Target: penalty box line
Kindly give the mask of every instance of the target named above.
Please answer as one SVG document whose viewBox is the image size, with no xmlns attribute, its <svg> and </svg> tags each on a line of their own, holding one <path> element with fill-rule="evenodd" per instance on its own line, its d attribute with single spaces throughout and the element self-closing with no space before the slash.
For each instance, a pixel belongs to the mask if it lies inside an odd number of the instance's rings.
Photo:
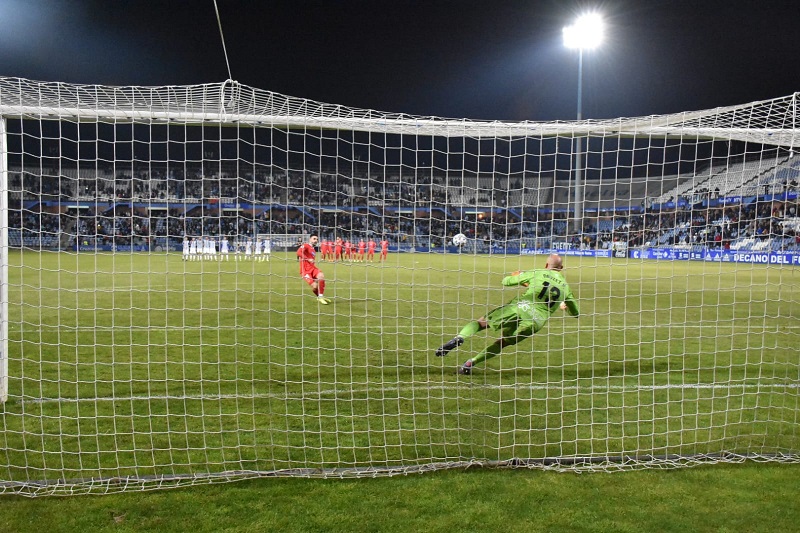
<svg viewBox="0 0 800 533">
<path fill-rule="evenodd" d="M 741 390 L 752 391 L 789 389 L 794 390 L 800 389 L 800 381 L 789 383 L 699 383 L 652 385 L 601 385 L 583 386 L 531 385 L 453 384 L 366 388 L 354 389 L 346 389 L 340 388 L 292 393 L 269 393 L 244 395 L 236 394 L 182 395 L 139 395 L 123 397 L 104 396 L 81 398 L 29 398 L 22 401 L 23 404 L 43 404 L 52 403 L 63 404 L 93 402 L 157 401 L 173 400 L 204 401 L 277 399 L 281 400 L 318 399 L 326 396 L 359 395 L 384 392 L 408 392 L 417 393 L 421 391 L 454 391 L 475 389 L 484 390 L 552 391 L 571 392 L 591 394 L 652 392 L 672 390 Z M 418 399 L 427 398 L 416 395 Z"/>
<path fill-rule="evenodd" d="M 727 330 L 757 334 L 761 333 L 770 334 L 800 330 L 800 325 L 782 324 L 777 323 L 771 326 L 735 323 L 730 322 L 723 324 L 716 323 L 702 324 L 669 324 L 647 325 L 633 324 L 629 326 L 608 326 L 578 325 L 568 324 L 564 331 L 571 332 L 575 331 L 620 332 L 647 327 L 672 330 L 700 329 Z M 64 330 L 72 332 L 83 331 L 104 331 L 108 332 L 121 330 L 140 331 L 146 330 L 159 331 L 191 331 L 196 332 L 208 330 L 208 326 L 196 326 L 174 325 L 153 326 L 147 324 L 123 326 L 112 325 L 106 326 L 84 326 L 44 325 L 36 327 L 21 327 L 17 324 L 9 324 L 9 330 L 22 333 L 38 334 L 46 330 Z M 424 327 L 397 324 L 389 328 L 382 325 L 371 327 L 333 327 L 309 328 L 304 330 L 305 334 L 337 333 L 368 334 L 379 332 L 384 336 L 393 332 L 405 334 L 409 333 L 439 335 L 446 335 L 453 332 L 442 332 L 447 328 L 439 327 Z M 265 332 L 283 333 L 296 331 L 283 327 L 257 327 L 251 329 L 260 333 Z M 242 329 L 237 326 L 232 325 L 215 328 L 223 330 Z M 558 321 L 558 317 L 552 317 L 550 321 L 551 326 Z"/>
</svg>

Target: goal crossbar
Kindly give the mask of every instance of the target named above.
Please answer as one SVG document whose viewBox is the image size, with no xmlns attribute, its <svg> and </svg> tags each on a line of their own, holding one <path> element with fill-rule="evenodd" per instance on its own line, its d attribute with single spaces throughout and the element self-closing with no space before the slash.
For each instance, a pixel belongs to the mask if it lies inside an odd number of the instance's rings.
<svg viewBox="0 0 800 533">
<path fill-rule="evenodd" d="M 666 137 L 671 135 L 744 141 L 787 147 L 800 146 L 800 125 L 771 121 L 769 116 L 783 116 L 782 109 L 796 110 L 799 93 L 763 101 L 702 111 L 609 120 L 527 122 L 482 121 L 465 119 L 447 119 L 363 110 L 291 97 L 246 86 L 234 81 L 190 86 L 148 87 L 112 87 L 33 81 L 24 79 L 0 77 L 0 115 L 8 117 L 36 116 L 82 120 L 109 120 L 127 122 L 142 119 L 155 122 L 195 124 L 210 123 L 297 128 L 346 129 L 394 134 L 485 138 L 531 136 L 541 137 L 566 136 L 583 136 Z"/>
</svg>

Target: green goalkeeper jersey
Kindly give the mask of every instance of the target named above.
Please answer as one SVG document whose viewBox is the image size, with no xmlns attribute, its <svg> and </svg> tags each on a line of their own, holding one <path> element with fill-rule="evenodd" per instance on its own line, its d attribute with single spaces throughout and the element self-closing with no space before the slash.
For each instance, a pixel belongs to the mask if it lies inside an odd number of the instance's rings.
<svg viewBox="0 0 800 533">
<path fill-rule="evenodd" d="M 519 306 L 519 303 L 527 301 L 532 303 L 531 315 L 541 320 L 545 320 L 557 310 L 562 301 L 566 303 L 567 309 L 571 315 L 577 317 L 579 313 L 579 306 L 568 284 L 559 270 L 541 269 L 519 273 L 521 274 L 504 277 L 501 285 L 512 286 L 529 283 L 527 291 L 510 302 L 521 308 L 527 306 Z"/>
</svg>

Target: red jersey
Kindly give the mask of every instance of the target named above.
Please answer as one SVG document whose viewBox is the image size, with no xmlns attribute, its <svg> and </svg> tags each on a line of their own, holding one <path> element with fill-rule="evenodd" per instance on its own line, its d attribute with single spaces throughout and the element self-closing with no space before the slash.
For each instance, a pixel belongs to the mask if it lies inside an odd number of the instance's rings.
<svg viewBox="0 0 800 533">
<path fill-rule="evenodd" d="M 316 270 L 315 263 L 315 255 L 316 253 L 314 247 L 309 243 L 305 243 L 299 247 L 297 251 L 297 255 L 299 259 L 301 276 L 308 272 L 312 272 Z"/>
<path fill-rule="evenodd" d="M 381 250 L 384 251 L 388 250 L 388 241 L 384 240 L 383 240 L 381 241 L 380 242 Z"/>
<path fill-rule="evenodd" d="M 366 244 L 364 241 L 360 241 L 358 244 L 358 250 L 361 254 L 362 253 L 365 251 Z"/>
<path fill-rule="evenodd" d="M 376 244 L 374 241 L 370 240 L 368 243 L 368 247 L 370 251 L 374 251 Z"/>
</svg>

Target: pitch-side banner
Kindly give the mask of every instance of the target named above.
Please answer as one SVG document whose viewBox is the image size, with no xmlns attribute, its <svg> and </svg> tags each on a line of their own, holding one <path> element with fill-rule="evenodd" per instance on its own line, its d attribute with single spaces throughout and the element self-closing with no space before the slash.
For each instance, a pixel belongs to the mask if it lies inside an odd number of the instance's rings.
<svg viewBox="0 0 800 533">
<path fill-rule="evenodd" d="M 518 250 L 523 255 L 545 255 L 553 253 L 557 253 L 561 255 L 570 256 L 599 257 L 612 257 L 612 250 L 608 249 L 565 249 L 557 247 L 551 248 L 535 248 Z M 516 250 L 508 250 L 508 253 L 515 253 L 518 251 Z"/>
<path fill-rule="evenodd" d="M 656 259 L 679 260 L 694 260 L 714 262 L 727 262 L 796 265 L 800 265 L 800 252 L 773 252 L 738 250 L 707 250 L 703 251 L 668 248 L 648 248 L 641 250 L 629 250 L 629 257 L 633 259 Z"/>
</svg>

